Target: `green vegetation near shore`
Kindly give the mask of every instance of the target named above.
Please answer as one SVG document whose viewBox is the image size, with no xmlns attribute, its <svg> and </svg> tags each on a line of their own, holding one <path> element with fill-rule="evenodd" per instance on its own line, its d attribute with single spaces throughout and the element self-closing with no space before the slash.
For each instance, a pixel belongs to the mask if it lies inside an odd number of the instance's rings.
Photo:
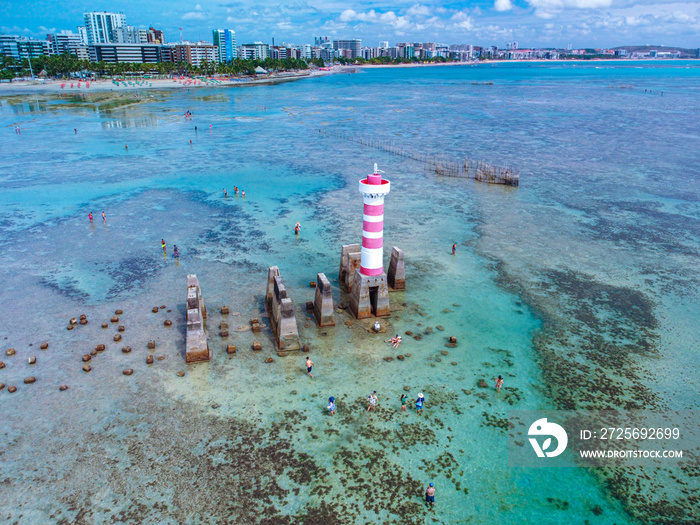
<svg viewBox="0 0 700 525">
<path fill-rule="evenodd" d="M 169 62 L 149 63 L 116 63 L 94 62 L 79 59 L 72 55 L 64 54 L 60 55 L 42 56 L 31 59 L 31 70 L 28 59 L 17 61 L 11 57 L 0 56 L 0 79 L 10 79 L 29 76 L 33 72 L 34 76 L 44 75 L 51 78 L 92 77 L 105 77 L 122 76 L 126 74 L 142 74 L 168 76 L 173 74 L 189 76 L 194 75 L 234 75 L 255 74 L 255 67 L 262 67 L 269 71 L 281 71 L 304 70 L 309 68 L 309 63 L 301 59 L 295 59 L 235 60 L 226 64 L 204 61 L 197 67 L 184 62 L 173 63 Z M 317 59 L 309 62 L 317 66 L 324 66 L 323 60 Z"/>
</svg>

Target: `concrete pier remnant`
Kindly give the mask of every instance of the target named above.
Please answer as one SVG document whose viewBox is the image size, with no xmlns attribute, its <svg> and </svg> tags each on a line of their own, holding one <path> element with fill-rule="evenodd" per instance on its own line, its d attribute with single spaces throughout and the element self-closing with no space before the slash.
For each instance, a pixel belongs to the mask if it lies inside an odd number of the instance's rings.
<svg viewBox="0 0 700 525">
<path fill-rule="evenodd" d="M 404 252 L 397 247 L 393 247 L 390 262 L 389 269 L 387 275 L 387 281 L 392 290 L 405 290 L 405 275 Z"/>
<path fill-rule="evenodd" d="M 366 276 L 358 269 L 356 272 L 352 291 L 350 295 L 350 308 L 357 319 L 362 319 L 374 316 L 379 317 L 390 317 L 389 291 L 387 281 L 387 277 L 385 273 L 377 276 Z"/>
<path fill-rule="evenodd" d="M 330 282 L 324 273 L 318 273 L 314 304 L 314 314 L 316 322 L 319 327 L 331 326 L 335 326 L 332 292 Z"/>
<path fill-rule="evenodd" d="M 363 197 L 364 206 L 363 215 L 363 230 L 360 267 L 354 273 L 350 290 L 350 308 L 356 318 L 361 319 L 373 316 L 382 317 L 390 316 L 387 276 L 383 266 L 383 234 L 384 198 L 390 191 L 390 182 L 382 177 L 375 163 L 373 173 L 359 181 L 359 190 Z"/>
<path fill-rule="evenodd" d="M 350 254 L 359 254 L 361 249 L 360 244 L 352 244 L 348 245 L 343 245 L 341 249 L 341 255 L 339 273 L 338 279 L 341 290 L 348 292 L 351 289 L 347 287 L 348 263 Z M 359 262 L 358 264 L 355 268 L 359 267 Z M 354 267 L 352 271 L 354 273 Z"/>
<path fill-rule="evenodd" d="M 348 292 L 352 292 L 355 275 L 355 271 L 360 268 L 361 264 L 361 252 L 359 251 L 348 254 L 348 259 L 345 276 L 345 285 Z"/>
<path fill-rule="evenodd" d="M 203 361 L 209 361 L 211 358 L 211 352 L 208 346 L 205 324 L 206 318 L 206 308 L 202 296 L 197 276 L 193 274 L 187 276 L 187 308 L 186 319 L 187 323 L 186 336 L 186 362 L 191 363 Z"/>
<path fill-rule="evenodd" d="M 275 342 L 278 352 L 287 352 L 301 349 L 302 345 L 298 334 L 298 330 L 292 300 L 287 295 L 286 288 L 283 283 L 279 274 L 279 269 L 274 266 L 269 268 L 266 297 L 265 303 L 275 338 Z"/>
</svg>

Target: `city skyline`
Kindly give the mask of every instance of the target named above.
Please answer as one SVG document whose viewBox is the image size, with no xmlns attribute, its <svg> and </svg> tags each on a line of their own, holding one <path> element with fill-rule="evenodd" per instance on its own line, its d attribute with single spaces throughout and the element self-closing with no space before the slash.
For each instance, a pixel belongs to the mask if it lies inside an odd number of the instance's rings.
<svg viewBox="0 0 700 525">
<path fill-rule="evenodd" d="M 263 7 L 247 1 L 223 3 L 203 1 L 193 5 L 187 2 L 120 3 L 119 7 L 71 1 L 64 2 L 60 10 L 47 0 L 35 0 L 30 11 L 26 2 L 8 2 L 3 5 L 0 32 L 45 38 L 46 34 L 64 30 L 76 31 L 83 22 L 84 10 L 125 12 L 130 24 L 138 28 L 158 27 L 164 31 L 169 42 L 179 40 L 179 27 L 185 40 L 212 40 L 212 29 L 229 28 L 235 31 L 239 43 L 272 40 L 300 44 L 312 42 L 315 35 L 328 35 L 335 39 L 361 38 L 364 45 L 375 46 L 382 41 L 432 41 L 504 46 L 515 39 L 526 46 L 565 48 L 570 42 L 575 47 L 589 47 L 650 44 L 694 48 L 700 46 L 700 1 L 680 2 L 660 0 L 486 0 L 467 5 L 463 2 L 440 4 L 428 2 L 393 2 L 388 4 L 362 2 L 338 3 L 319 3 L 312 1 L 297 3 L 279 3 Z"/>
</svg>

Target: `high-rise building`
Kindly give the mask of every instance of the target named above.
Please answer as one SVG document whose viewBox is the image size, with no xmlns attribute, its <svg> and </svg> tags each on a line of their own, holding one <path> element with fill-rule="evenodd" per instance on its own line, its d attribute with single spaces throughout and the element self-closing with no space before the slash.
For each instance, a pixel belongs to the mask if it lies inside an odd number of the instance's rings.
<svg viewBox="0 0 700 525">
<path fill-rule="evenodd" d="M 185 41 L 171 44 L 167 44 L 164 48 L 169 48 L 168 53 L 163 53 L 163 56 L 169 56 L 173 62 L 185 62 L 191 65 L 200 66 L 204 61 L 211 62 L 217 62 L 218 58 L 218 48 L 209 42 L 189 42 Z"/>
<path fill-rule="evenodd" d="M 218 49 L 218 62 L 226 64 L 233 60 L 234 60 L 238 57 L 236 42 L 236 35 L 234 30 L 228 29 L 215 29 L 213 32 L 213 43 Z"/>
<path fill-rule="evenodd" d="M 319 37 L 314 37 L 314 42 L 315 46 L 320 46 L 321 48 L 325 44 L 331 43 L 331 41 L 330 37 L 326 36 L 321 36 Z"/>
<path fill-rule="evenodd" d="M 86 46 L 88 45 L 87 32 L 85 26 L 77 26 L 78 34 L 80 37 L 80 41 L 82 46 Z"/>
<path fill-rule="evenodd" d="M 78 47 L 82 46 L 81 42 L 80 35 L 69 31 L 64 30 L 58 33 L 47 34 L 47 40 L 49 44 L 49 53 L 58 55 L 67 54 L 78 56 Z"/>
<path fill-rule="evenodd" d="M 85 12 L 84 15 L 85 28 L 87 35 L 88 44 L 116 43 L 124 41 L 124 31 L 126 28 L 126 18 L 123 12 L 118 13 L 102 12 Z"/>
<path fill-rule="evenodd" d="M 164 32 L 160 30 L 150 27 L 147 32 L 147 43 L 164 44 L 165 40 Z"/>
<path fill-rule="evenodd" d="M 380 41 L 379 44 L 379 49 L 388 49 L 389 47 L 389 42 L 387 41 Z"/>
<path fill-rule="evenodd" d="M 238 57 L 242 59 L 255 59 L 264 60 L 270 56 L 269 45 L 261 42 L 255 42 L 251 44 L 244 44 L 238 48 Z"/>
<path fill-rule="evenodd" d="M 89 46 L 89 54 L 90 60 L 94 62 L 119 63 L 123 62 L 132 63 L 156 63 L 161 61 L 161 45 L 151 44 L 107 43 L 109 44 L 94 44 Z"/>
<path fill-rule="evenodd" d="M 20 60 L 30 58 L 36 58 L 42 55 L 49 55 L 49 43 L 45 40 L 32 39 L 15 35 L 0 35 L 0 55 L 12 57 L 16 60 Z"/>
<path fill-rule="evenodd" d="M 360 39 L 352 39 L 348 40 L 333 40 L 333 49 L 338 50 L 349 50 L 351 59 L 352 58 L 362 57 L 362 45 Z"/>
</svg>

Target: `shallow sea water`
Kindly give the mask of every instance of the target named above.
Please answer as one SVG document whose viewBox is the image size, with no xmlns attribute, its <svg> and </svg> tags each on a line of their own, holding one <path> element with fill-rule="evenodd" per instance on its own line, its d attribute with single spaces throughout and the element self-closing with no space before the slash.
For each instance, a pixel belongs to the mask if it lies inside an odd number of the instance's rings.
<svg viewBox="0 0 700 525">
<path fill-rule="evenodd" d="M 681 61 L 635 67 L 549 64 L 378 70 L 254 88 L 151 92 L 81 100 L 16 97 L 0 100 L 0 127 L 5 134 L 0 179 L 0 262 L 3 346 L 18 350 L 0 373 L 0 382 L 19 387 L 15 394 L 0 390 L 2 521 L 24 523 L 435 523 L 667 523 L 698 518 L 692 497 L 699 489 L 693 470 L 655 473 L 650 480 L 637 473 L 575 469 L 512 469 L 507 466 L 505 420 L 512 409 L 628 406 L 695 408 L 698 403 L 698 225 L 699 67 Z M 333 284 L 336 304 L 348 303 L 336 287 L 340 245 L 361 241 L 361 199 L 356 185 L 376 161 L 393 184 L 385 205 L 385 251 L 397 245 L 406 253 L 407 291 L 391 294 L 392 314 L 385 334 L 376 335 L 346 313 L 336 313 L 337 327 L 317 329 L 304 310 L 317 272 L 325 272 Z M 391 139 L 421 151 L 514 164 L 522 170 L 520 189 L 433 177 L 416 162 L 318 133 L 321 128 Z M 252 316 L 267 324 L 263 306 L 267 266 L 277 265 L 295 305 L 300 335 L 316 365 L 314 380 L 305 375 L 304 355 L 277 357 L 268 326 L 257 336 L 246 329 Z M 184 365 L 184 284 L 188 273 L 197 273 L 209 312 L 210 364 Z M 428 398 L 423 416 L 397 411 L 405 385 L 412 402 L 420 391 Z M 405 361 L 382 359 L 397 354 L 382 339 L 408 331 L 423 335 L 420 340 L 404 335 Z M 438 488 L 436 510 L 425 510 L 420 499 L 430 480 Z M 100 342 L 108 347 L 92 359 L 93 372 L 83 373 L 81 357 Z M 124 341 L 113 343 L 116 325 L 100 328 L 119 307 Z M 181 260 L 161 256 L 160 239 L 180 247 Z M 503 393 L 476 386 L 501 374 L 506 378 Z M 376 413 L 366 413 L 365 397 L 376 389 L 381 399 Z M 67 332 L 68 319 L 86 313 L 90 323 Z M 151 338 L 161 359 L 145 365 Z M 331 418 L 324 407 L 333 394 L 339 411 Z M 223 341 L 217 327 L 228 321 L 232 334 Z M 246 199 L 232 195 L 234 184 L 246 191 Z M 458 337 L 457 348 L 445 347 L 450 334 Z M 225 355 L 226 343 L 237 345 L 236 355 Z M 263 341 L 262 352 L 251 351 L 253 340 Z M 292 235 L 295 221 L 302 222 L 301 236 Z M 38 378 L 32 386 L 21 381 L 30 374 Z M 195 119 L 181 119 L 188 108 Z"/>
</svg>

